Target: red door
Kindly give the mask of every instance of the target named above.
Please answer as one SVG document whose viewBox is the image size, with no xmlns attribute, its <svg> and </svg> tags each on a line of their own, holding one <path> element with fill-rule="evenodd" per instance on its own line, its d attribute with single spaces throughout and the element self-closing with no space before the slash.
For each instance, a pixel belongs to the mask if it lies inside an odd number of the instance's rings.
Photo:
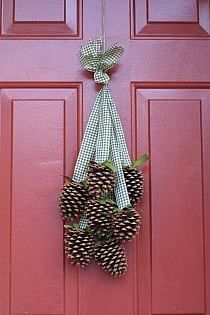
<svg viewBox="0 0 210 315">
<path fill-rule="evenodd" d="M 210 25 L 208 0 L 106 0 L 103 13 L 102 1 L 94 0 L 2 0 L 0 43 L 1 159 L 0 264 L 0 315 L 94 315 L 209 314 L 210 310 L 210 215 L 208 207 L 210 203 Z M 142 230 L 138 239 L 127 246 L 129 270 L 125 276 L 119 279 L 114 279 L 107 275 L 94 263 L 84 270 L 75 269 L 63 257 L 63 229 L 58 207 L 58 197 L 64 174 L 71 175 L 79 148 L 82 132 L 95 99 L 97 88 L 90 74 L 85 73 L 77 58 L 80 44 L 102 35 L 102 12 L 104 15 L 107 48 L 112 42 L 118 42 L 126 49 L 119 65 L 111 74 L 110 89 L 119 111 L 126 134 L 127 143 L 133 159 L 147 151 L 150 155 L 150 162 L 145 165 L 146 189 L 142 206 L 144 210 Z"/>
</svg>

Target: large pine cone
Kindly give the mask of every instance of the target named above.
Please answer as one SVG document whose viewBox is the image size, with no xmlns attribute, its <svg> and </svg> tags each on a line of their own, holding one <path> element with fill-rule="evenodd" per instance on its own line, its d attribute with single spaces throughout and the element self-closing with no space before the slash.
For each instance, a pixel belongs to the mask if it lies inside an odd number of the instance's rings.
<svg viewBox="0 0 210 315">
<path fill-rule="evenodd" d="M 88 221 L 88 224 L 91 229 L 92 230 L 95 237 L 101 239 L 99 238 L 104 237 L 108 233 L 112 232 L 112 227 L 114 215 L 113 217 L 113 211 L 114 205 L 112 201 L 104 201 L 106 202 L 102 204 L 101 205 L 100 200 L 90 200 L 87 204 L 86 213 L 86 217 Z"/>
<path fill-rule="evenodd" d="M 122 243 L 117 242 L 112 240 L 112 241 L 107 242 L 103 242 L 97 245 L 95 249 L 95 258 L 99 265 L 101 265 L 104 271 L 115 277 L 116 276 L 120 276 L 124 274 L 126 272 L 127 268 L 127 260 L 124 247 L 123 247 Z"/>
<path fill-rule="evenodd" d="M 144 179 L 142 171 L 139 171 L 138 169 L 130 167 L 127 167 L 123 169 L 125 180 L 129 196 L 131 205 L 134 206 L 137 204 L 142 197 L 143 193 L 144 183 Z"/>
<path fill-rule="evenodd" d="M 138 231 L 140 227 L 140 216 L 138 212 L 135 209 L 131 208 L 124 208 L 124 209 L 120 211 L 115 213 L 113 228 L 114 237 L 119 241 L 128 240 L 132 239 L 136 234 Z"/>
<path fill-rule="evenodd" d="M 92 234 L 82 229 L 71 228 L 70 227 L 65 234 L 64 243 L 65 241 L 65 253 L 67 254 L 67 258 L 71 259 L 73 264 L 82 266 L 83 267 L 89 264 L 90 261 L 94 253 L 94 240 Z"/>
<path fill-rule="evenodd" d="M 104 165 L 96 163 L 97 162 L 91 162 L 88 169 L 87 174 L 87 180 L 88 192 L 91 197 L 91 198 L 96 199 L 100 198 L 100 197 L 108 194 L 112 189 L 115 183 L 115 174 L 111 169 Z"/>
<path fill-rule="evenodd" d="M 88 197 L 88 193 L 83 183 L 72 182 L 64 185 L 61 192 L 59 202 L 61 213 L 64 220 L 67 219 L 74 219 L 83 214 L 85 209 L 85 207 Z"/>
</svg>

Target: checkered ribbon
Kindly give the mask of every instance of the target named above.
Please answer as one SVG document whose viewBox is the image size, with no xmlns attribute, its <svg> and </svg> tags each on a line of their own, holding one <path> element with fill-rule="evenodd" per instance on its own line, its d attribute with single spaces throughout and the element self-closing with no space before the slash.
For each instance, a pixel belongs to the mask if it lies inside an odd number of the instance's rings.
<svg viewBox="0 0 210 315">
<path fill-rule="evenodd" d="M 85 180 L 88 166 L 91 160 L 94 160 L 98 163 L 102 163 L 110 158 L 117 169 L 116 176 L 116 183 L 114 191 L 117 205 L 121 209 L 130 204 L 129 197 L 123 173 L 123 166 L 127 166 L 131 164 L 123 131 L 119 116 L 107 85 L 109 78 L 107 71 L 117 64 L 124 50 L 115 44 L 103 53 L 102 52 L 102 40 L 100 38 L 95 41 L 90 40 L 86 46 L 82 46 L 79 55 L 79 59 L 84 68 L 89 71 L 94 72 L 94 79 L 96 83 L 101 83 L 103 85 L 97 96 L 96 100 L 89 118 L 74 171 L 73 180 L 79 182 Z"/>
</svg>

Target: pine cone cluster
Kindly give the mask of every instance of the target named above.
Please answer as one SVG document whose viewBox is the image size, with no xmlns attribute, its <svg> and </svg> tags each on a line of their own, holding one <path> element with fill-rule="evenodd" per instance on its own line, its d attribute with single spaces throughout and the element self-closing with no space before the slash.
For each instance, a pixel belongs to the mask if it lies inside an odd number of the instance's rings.
<svg viewBox="0 0 210 315">
<path fill-rule="evenodd" d="M 140 214 L 132 207 L 141 199 L 143 192 L 143 173 L 132 167 L 127 167 L 123 170 L 131 204 L 132 206 L 120 210 L 114 202 L 107 198 L 107 194 L 114 188 L 115 180 L 115 173 L 108 166 L 94 162 L 91 162 L 88 168 L 86 183 L 70 181 L 64 185 L 61 192 L 59 201 L 61 214 L 64 220 L 70 223 L 76 220 L 79 224 L 81 218 L 85 218 L 87 222 L 87 227 L 82 228 L 80 224 L 66 225 L 67 229 L 64 237 L 65 247 L 65 253 L 74 265 L 87 266 L 93 257 L 105 272 L 115 277 L 123 275 L 127 269 L 127 260 L 124 245 L 125 241 L 131 240 L 138 233 L 140 226 Z"/>
<path fill-rule="evenodd" d="M 139 171 L 138 169 L 131 167 L 127 167 L 123 169 L 125 180 L 129 196 L 131 205 L 134 206 L 137 204 L 142 197 L 143 193 L 144 183 L 144 179 L 142 171 Z"/>
<path fill-rule="evenodd" d="M 64 185 L 61 191 L 59 202 L 61 214 L 64 220 L 73 220 L 83 216 L 88 200 L 95 199 L 97 200 L 101 197 L 106 195 L 113 189 L 115 182 L 115 173 L 108 167 L 102 164 L 99 164 L 95 162 L 91 162 L 88 169 L 87 174 L 86 187 L 84 183 L 71 181 Z"/>
</svg>

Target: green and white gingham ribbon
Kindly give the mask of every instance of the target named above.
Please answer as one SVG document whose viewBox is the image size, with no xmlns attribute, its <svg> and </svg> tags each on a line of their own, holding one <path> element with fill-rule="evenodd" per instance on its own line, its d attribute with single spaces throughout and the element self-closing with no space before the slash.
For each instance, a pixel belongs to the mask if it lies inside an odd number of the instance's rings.
<svg viewBox="0 0 210 315">
<path fill-rule="evenodd" d="M 109 80 L 109 76 L 106 72 L 111 68 L 117 64 L 124 50 L 123 48 L 114 44 L 102 54 L 102 39 L 100 38 L 95 41 L 90 40 L 86 46 L 82 46 L 79 55 L 79 59 L 84 68 L 89 71 L 94 72 L 94 79 L 96 83 L 101 83 L 103 85 L 97 96 L 96 100 L 89 118 L 74 171 L 73 180 L 79 182 L 85 180 L 88 166 L 91 160 L 94 160 L 98 163 L 102 163 L 110 158 L 117 169 L 116 174 L 115 196 L 118 207 L 122 209 L 123 208 L 130 204 L 129 196 L 127 190 L 123 172 L 123 166 L 127 166 L 131 164 L 120 119 L 118 114 L 107 84 Z"/>
</svg>

